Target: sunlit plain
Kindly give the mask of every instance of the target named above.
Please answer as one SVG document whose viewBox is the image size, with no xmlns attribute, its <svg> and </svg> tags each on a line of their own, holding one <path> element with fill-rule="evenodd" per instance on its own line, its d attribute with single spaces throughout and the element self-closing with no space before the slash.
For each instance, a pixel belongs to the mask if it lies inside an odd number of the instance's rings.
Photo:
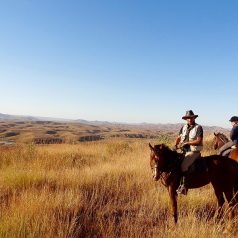
<svg viewBox="0 0 238 238">
<path fill-rule="evenodd" d="M 199 189 L 191 190 L 186 197 L 179 197 L 178 201 L 179 207 L 179 223 L 174 225 L 167 191 L 160 183 L 152 180 L 149 164 L 149 153 L 148 140 L 115 140 L 88 142 L 73 145 L 69 144 L 51 145 L 21 145 L 1 147 L 0 160 L 0 202 L 0 214 L 1 218 L 0 227 L 0 237 L 143 237 L 224 237 L 224 232 L 227 222 L 217 223 L 213 217 L 216 211 L 216 200 L 212 189 L 209 185 Z M 210 154 L 215 152 L 211 149 L 212 137 L 208 136 L 205 142 L 205 149 L 203 154 Z M 237 231 L 233 229 L 230 235 L 235 235 Z M 152 143 L 160 143 L 163 141 L 152 141 Z"/>
</svg>

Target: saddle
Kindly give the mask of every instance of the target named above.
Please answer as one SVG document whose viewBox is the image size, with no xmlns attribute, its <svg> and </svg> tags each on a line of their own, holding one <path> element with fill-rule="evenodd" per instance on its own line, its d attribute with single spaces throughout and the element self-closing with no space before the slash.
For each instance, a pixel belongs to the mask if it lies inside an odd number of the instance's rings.
<svg viewBox="0 0 238 238">
<path fill-rule="evenodd" d="M 238 161 L 238 148 L 236 147 L 237 148 L 232 148 L 232 149 L 229 154 L 228 156 L 229 158 L 234 160 L 237 161 Z"/>
<path fill-rule="evenodd" d="M 207 165 L 206 160 L 201 157 L 197 159 L 196 159 L 192 165 L 188 168 L 188 174 L 200 174 L 206 172 L 208 169 Z"/>
<path fill-rule="evenodd" d="M 223 151 L 222 151 L 221 155 L 224 157 L 234 158 L 234 157 L 238 158 L 238 149 L 236 145 L 234 145 L 230 147 Z"/>
</svg>

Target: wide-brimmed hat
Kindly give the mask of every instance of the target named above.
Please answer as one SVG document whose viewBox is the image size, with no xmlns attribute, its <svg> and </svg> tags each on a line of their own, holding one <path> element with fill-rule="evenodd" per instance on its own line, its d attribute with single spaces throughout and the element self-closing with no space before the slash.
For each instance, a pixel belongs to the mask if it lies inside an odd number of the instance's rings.
<svg viewBox="0 0 238 238">
<path fill-rule="evenodd" d="M 232 122 L 238 121 L 238 117 L 236 116 L 232 116 L 229 121 Z"/>
<path fill-rule="evenodd" d="M 198 116 L 199 115 L 195 115 L 192 110 L 188 110 L 187 112 L 186 110 L 186 115 L 181 118 L 185 120 L 187 119 L 192 118 L 197 118 Z"/>
</svg>

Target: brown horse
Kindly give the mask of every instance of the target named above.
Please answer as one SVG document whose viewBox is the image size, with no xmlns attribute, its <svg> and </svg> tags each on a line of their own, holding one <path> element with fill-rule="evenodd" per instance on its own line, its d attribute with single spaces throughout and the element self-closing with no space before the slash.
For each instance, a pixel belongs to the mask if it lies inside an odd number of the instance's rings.
<svg viewBox="0 0 238 238">
<path fill-rule="evenodd" d="M 230 140 L 222 133 L 221 133 L 217 132 L 219 133 L 214 133 L 214 149 L 216 150 L 220 149 L 223 145 L 227 143 Z M 236 149 L 232 149 L 229 155 L 229 159 L 230 158 L 236 161 L 237 163 L 238 161 L 238 148 L 234 148 Z"/>
<path fill-rule="evenodd" d="M 237 198 L 234 195 L 234 184 L 238 182 L 238 166 L 235 162 L 231 160 L 218 155 L 213 155 L 207 156 L 201 159 L 197 159 L 194 163 L 194 167 L 200 168 L 204 167 L 204 169 L 202 170 L 195 169 L 194 171 L 188 174 L 188 188 L 198 188 L 211 183 L 214 189 L 215 193 L 218 203 L 218 213 L 217 218 L 221 218 L 223 213 L 222 212 L 222 207 L 225 201 L 223 196 L 223 192 L 224 193 L 228 203 L 229 203 L 230 211 L 233 211 L 233 208 L 237 202 Z M 167 187 L 172 205 L 174 220 L 175 224 L 178 220 L 177 209 L 177 195 L 176 190 L 180 183 L 181 173 L 180 166 L 182 159 L 182 154 L 178 153 L 177 151 L 173 151 L 163 144 L 156 145 L 153 147 L 150 143 L 149 146 L 151 150 L 150 159 L 150 164 L 152 171 L 154 180 L 158 180 L 161 178 L 163 184 Z M 233 212 L 230 212 L 230 217 L 233 217 Z"/>
</svg>

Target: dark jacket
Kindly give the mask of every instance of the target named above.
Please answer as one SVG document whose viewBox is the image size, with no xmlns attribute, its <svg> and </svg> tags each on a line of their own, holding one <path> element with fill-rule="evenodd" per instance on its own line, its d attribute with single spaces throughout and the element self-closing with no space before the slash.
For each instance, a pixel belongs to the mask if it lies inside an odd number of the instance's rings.
<svg viewBox="0 0 238 238">
<path fill-rule="evenodd" d="M 234 125 L 232 129 L 231 130 L 230 135 L 230 139 L 236 144 L 234 145 L 238 145 L 238 125 Z"/>
</svg>

